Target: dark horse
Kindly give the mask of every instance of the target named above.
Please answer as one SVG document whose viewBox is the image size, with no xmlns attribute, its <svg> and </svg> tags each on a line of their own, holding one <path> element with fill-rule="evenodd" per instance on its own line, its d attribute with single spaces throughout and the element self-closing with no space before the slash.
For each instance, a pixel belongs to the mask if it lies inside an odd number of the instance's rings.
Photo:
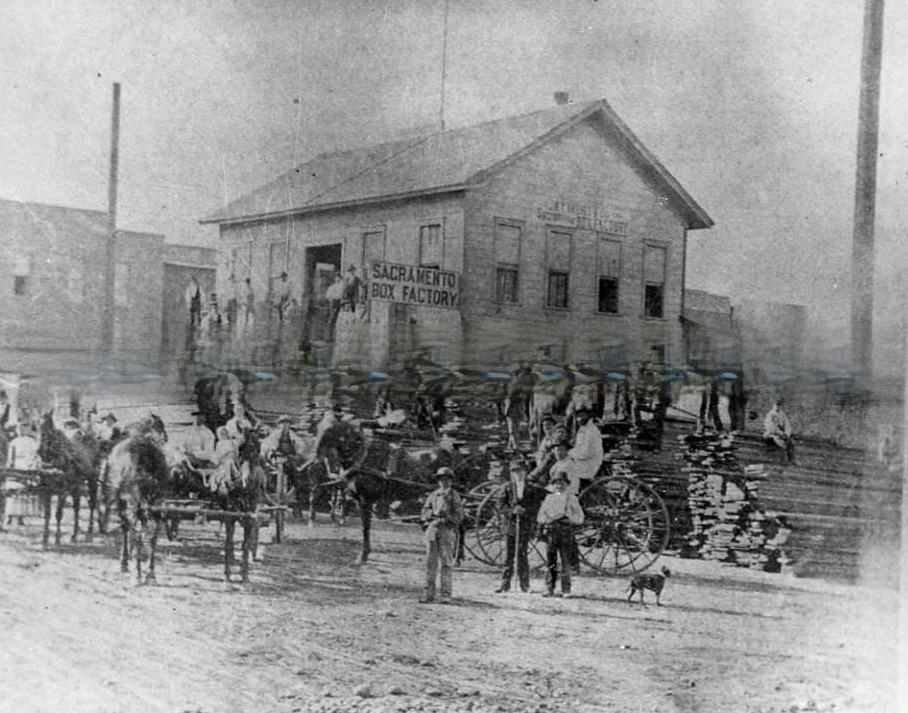
<svg viewBox="0 0 908 713">
<path fill-rule="evenodd" d="M 40 428 L 40 442 L 38 453 L 43 465 L 38 482 L 33 489 L 40 497 L 44 511 L 43 547 L 48 547 L 52 503 L 53 497 L 57 498 L 55 516 L 56 520 L 55 545 L 59 547 L 61 540 L 61 523 L 67 497 L 72 497 L 74 512 L 74 527 L 71 539 L 75 543 L 80 532 L 80 505 L 84 487 L 86 487 L 89 501 L 89 513 L 88 536 L 92 536 L 94 519 L 98 504 L 97 500 L 100 460 L 98 443 L 92 436 L 81 434 L 71 440 L 54 426 L 52 416 L 49 412 L 43 416 Z"/>
<path fill-rule="evenodd" d="M 170 471 L 163 450 L 167 435 L 163 421 L 153 413 L 147 420 L 129 430 L 131 435 L 114 446 L 108 457 L 107 475 L 110 495 L 116 500 L 123 538 L 121 562 L 121 572 L 128 572 L 130 539 L 134 540 L 137 578 L 142 583 L 142 558 L 146 535 L 152 524 L 149 542 L 149 561 L 146 583 L 155 582 L 155 554 L 162 518 L 154 509 L 169 493 L 172 488 Z"/>
<path fill-rule="evenodd" d="M 376 436 L 366 438 L 355 425 L 345 422 L 330 425 L 322 437 L 320 446 L 333 449 L 344 477 L 338 481 L 318 482 L 318 475 L 328 473 L 326 468 L 311 467 L 304 469 L 310 494 L 310 512 L 313 507 L 318 488 L 330 487 L 343 488 L 356 502 L 360 511 L 363 539 L 361 552 L 357 559 L 358 565 L 367 562 L 371 549 L 370 533 L 373 514 L 383 519 L 388 517 L 393 503 L 416 499 L 427 494 L 435 487 L 430 470 L 417 463 L 400 448 L 395 448 L 386 440 Z"/>
</svg>

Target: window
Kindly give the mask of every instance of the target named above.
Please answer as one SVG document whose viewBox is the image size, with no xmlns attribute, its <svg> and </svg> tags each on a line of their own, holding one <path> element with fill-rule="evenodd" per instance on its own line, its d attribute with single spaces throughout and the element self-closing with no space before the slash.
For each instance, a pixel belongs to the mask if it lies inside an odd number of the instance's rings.
<svg viewBox="0 0 908 713">
<path fill-rule="evenodd" d="M 664 318 L 664 290 L 666 259 L 666 248 L 647 244 L 644 249 L 644 317 Z"/>
<path fill-rule="evenodd" d="M 619 291 L 621 256 L 621 243 L 617 241 L 600 237 L 598 241 L 598 309 L 599 313 L 617 314 L 619 310 Z"/>
<path fill-rule="evenodd" d="M 442 226 L 439 222 L 420 226 L 419 235 L 419 266 L 429 268 L 440 269 L 443 262 L 443 237 Z"/>
<path fill-rule="evenodd" d="M 614 314 L 618 314 L 618 279 L 609 277 L 600 277 L 598 287 L 598 311 L 601 313 Z"/>
<path fill-rule="evenodd" d="M 18 255 L 15 260 L 13 272 L 14 279 L 13 292 L 15 296 L 25 296 L 28 292 L 28 288 L 30 272 L 30 258 L 26 256 Z"/>
<path fill-rule="evenodd" d="M 495 227 L 495 244 L 496 284 L 495 301 L 501 303 L 519 303 L 519 273 L 521 238 L 522 230 L 520 224 L 498 221 Z"/>
<path fill-rule="evenodd" d="M 368 275 L 372 263 L 385 261 L 386 237 L 384 228 L 377 228 L 365 230 L 362 235 L 363 241 L 363 250 L 362 261 L 364 274 Z"/>
<path fill-rule="evenodd" d="M 549 270 L 548 275 L 547 306 L 549 307 L 565 309 L 569 308 L 569 273 L 560 271 Z"/>
<path fill-rule="evenodd" d="M 546 298 L 546 307 L 565 309 L 570 308 L 569 292 L 572 240 L 572 234 L 556 231 L 550 231 L 547 237 L 546 256 L 548 270 Z"/>
</svg>

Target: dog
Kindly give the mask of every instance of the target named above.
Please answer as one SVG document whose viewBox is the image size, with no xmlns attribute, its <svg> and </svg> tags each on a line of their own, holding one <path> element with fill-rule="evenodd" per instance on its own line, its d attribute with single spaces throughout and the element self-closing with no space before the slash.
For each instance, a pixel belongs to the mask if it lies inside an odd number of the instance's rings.
<svg viewBox="0 0 908 713">
<path fill-rule="evenodd" d="M 645 573 L 638 574 L 632 577 L 628 590 L 629 592 L 627 600 L 630 603 L 635 592 L 639 591 L 640 599 L 641 604 L 645 607 L 644 596 L 644 590 L 649 589 L 655 593 L 657 606 L 661 606 L 660 600 L 660 596 L 665 584 L 666 579 L 672 575 L 668 568 L 663 566 L 660 573 L 655 573 L 651 574 Z"/>
</svg>

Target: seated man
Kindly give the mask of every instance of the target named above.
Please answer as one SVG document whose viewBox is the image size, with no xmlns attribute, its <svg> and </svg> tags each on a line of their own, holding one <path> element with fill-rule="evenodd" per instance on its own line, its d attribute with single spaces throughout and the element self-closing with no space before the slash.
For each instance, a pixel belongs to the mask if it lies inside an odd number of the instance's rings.
<svg viewBox="0 0 908 713">
<path fill-rule="evenodd" d="M 299 467 L 314 454 L 314 438 L 304 439 L 292 431 L 290 427 L 292 420 L 289 416 L 284 415 L 278 419 L 276 428 L 269 433 L 262 441 L 260 445 L 260 454 L 264 460 L 274 460 L 283 471 L 286 476 L 286 485 L 296 482 L 296 475 Z M 272 489 L 277 487 L 275 482 Z"/>
<path fill-rule="evenodd" d="M 772 449 L 781 449 L 784 453 L 785 463 L 795 463 L 793 432 L 789 418 L 782 408 L 783 401 L 779 399 L 774 402 L 772 407 L 765 417 L 763 438 L 766 444 Z"/>
<path fill-rule="evenodd" d="M 604 453 L 602 442 L 602 436 L 597 425 L 593 421 L 591 412 L 587 409 L 581 409 L 576 412 L 578 427 L 573 448 L 569 452 L 570 457 L 574 461 L 580 481 L 587 481 L 581 483 L 580 489 L 591 482 L 596 476 L 603 461 Z"/>
<path fill-rule="evenodd" d="M 187 432 L 184 441 L 183 450 L 191 466 L 198 468 L 211 468 L 213 464 L 215 445 L 215 437 L 211 430 L 205 425 L 205 414 L 201 411 L 195 411 L 192 415 L 196 417 L 196 422 Z"/>
<path fill-rule="evenodd" d="M 229 437 L 236 441 L 238 446 L 241 446 L 245 441 L 246 436 L 253 426 L 252 422 L 247 416 L 245 408 L 242 403 L 237 402 L 234 406 L 234 415 L 225 425 Z"/>
</svg>

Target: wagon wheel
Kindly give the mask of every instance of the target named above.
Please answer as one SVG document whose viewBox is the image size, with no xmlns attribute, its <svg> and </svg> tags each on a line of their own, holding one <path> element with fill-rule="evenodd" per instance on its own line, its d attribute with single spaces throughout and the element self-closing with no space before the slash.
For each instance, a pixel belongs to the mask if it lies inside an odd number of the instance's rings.
<svg viewBox="0 0 908 713">
<path fill-rule="evenodd" d="M 476 559 L 488 565 L 503 566 L 505 554 L 505 542 L 504 537 L 506 525 L 496 494 L 501 485 L 491 481 L 487 481 L 472 489 L 467 496 L 468 501 L 479 499 L 479 503 L 472 515 L 472 523 L 465 535 L 464 546 Z"/>
<path fill-rule="evenodd" d="M 476 510 L 473 527 L 468 534 L 465 544 L 470 552 L 483 563 L 499 567 L 505 566 L 508 521 L 498 496 L 500 485 L 492 483 L 493 488 L 487 488 L 488 492 Z M 528 552 L 530 570 L 538 570 L 544 567 L 546 562 L 544 543 L 538 538 L 535 527 L 530 536 Z M 472 540 L 473 548 L 469 547 Z"/>
<path fill-rule="evenodd" d="M 580 493 L 580 502 L 585 514 L 585 522 L 574 532 L 581 559 L 597 572 L 613 575 L 639 572 L 651 566 L 666 548 L 669 540 L 669 512 L 661 498 L 650 486 L 630 478 L 620 477 L 604 477 L 596 480 Z"/>
</svg>

